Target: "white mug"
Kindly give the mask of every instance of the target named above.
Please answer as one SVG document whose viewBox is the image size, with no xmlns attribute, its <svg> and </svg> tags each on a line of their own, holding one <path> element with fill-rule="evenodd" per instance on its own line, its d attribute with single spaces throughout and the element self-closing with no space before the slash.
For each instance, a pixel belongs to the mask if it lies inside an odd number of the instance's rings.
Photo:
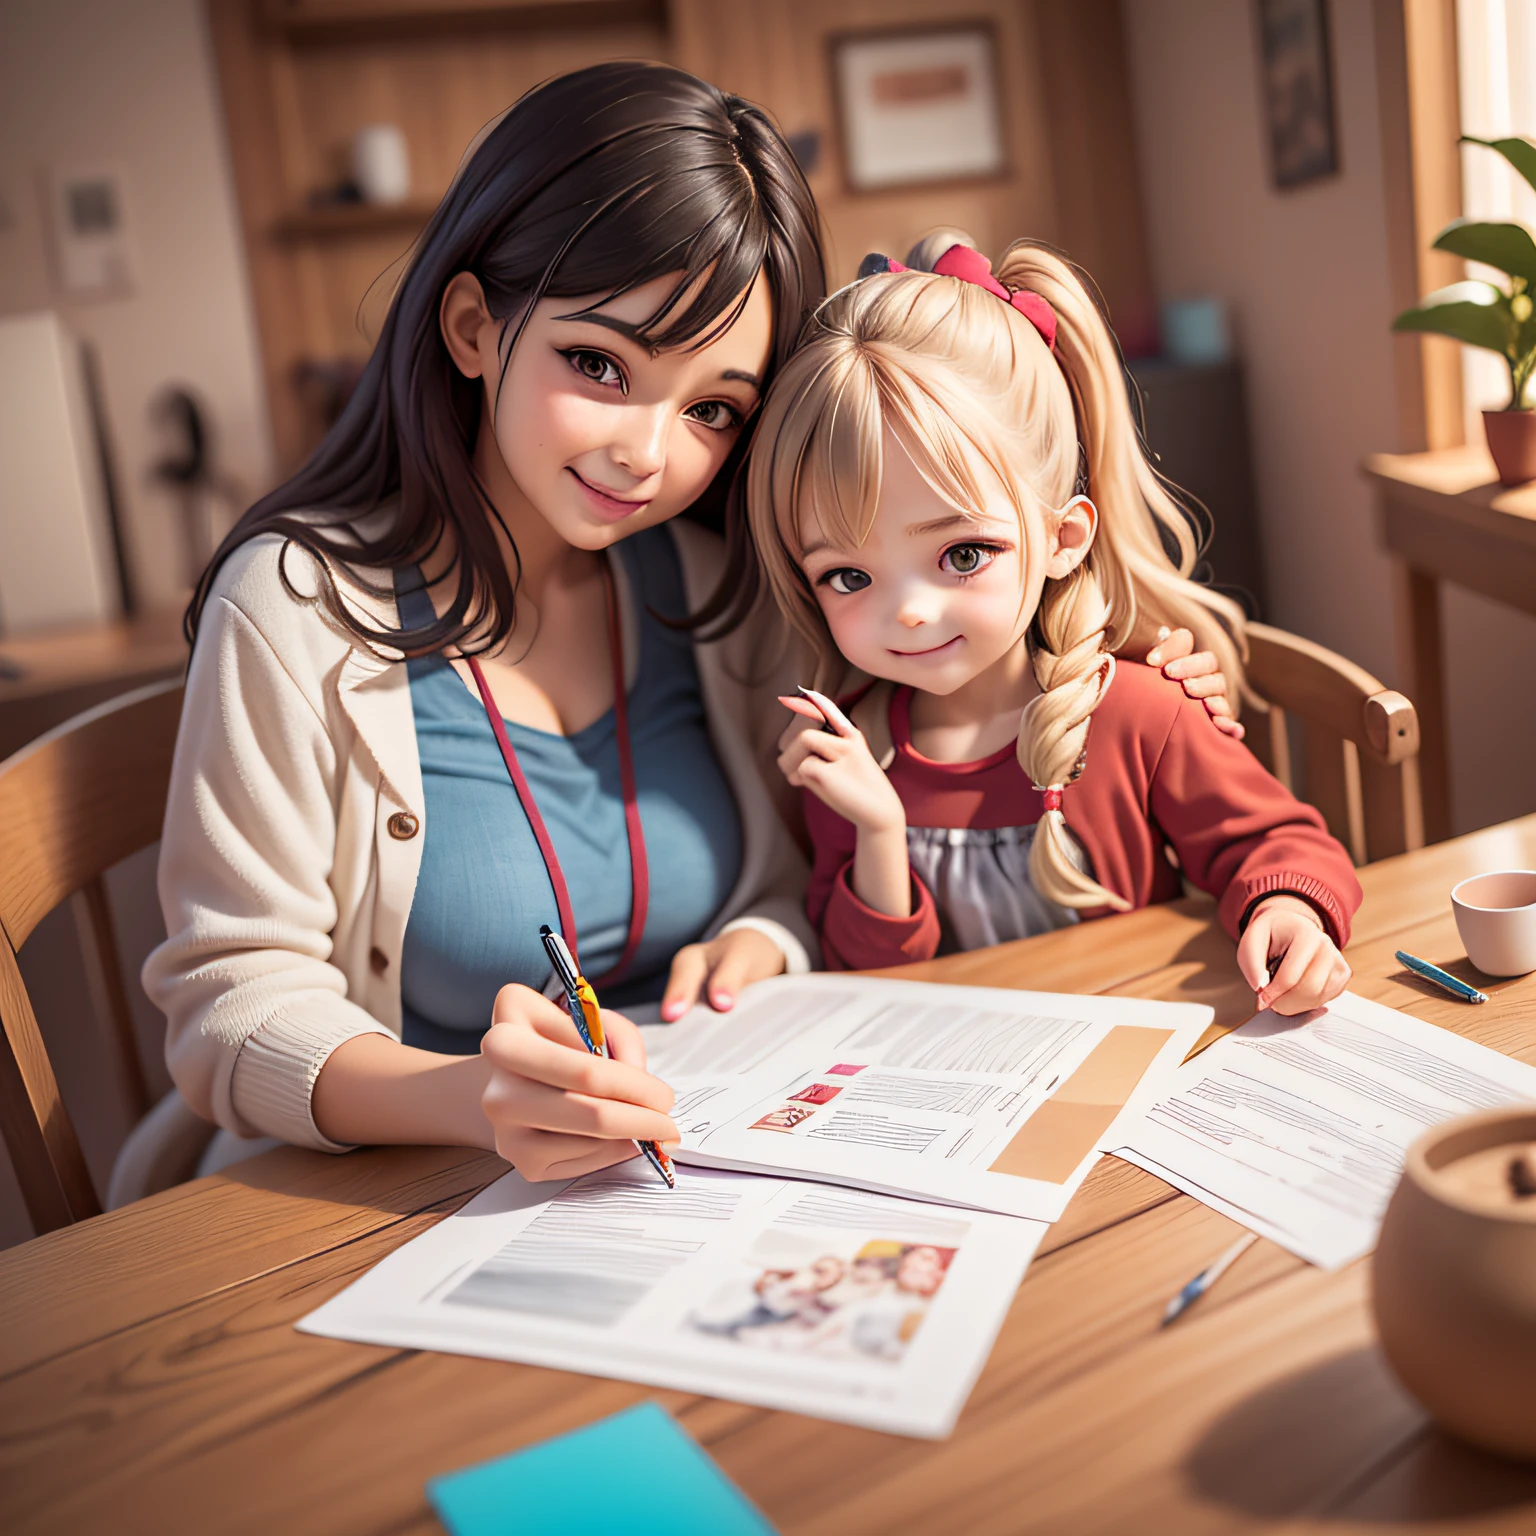
<svg viewBox="0 0 1536 1536">
<path fill-rule="evenodd" d="M 381 204 L 396 204 L 406 200 L 410 193 L 410 174 L 408 150 L 404 134 L 398 126 L 391 124 L 377 124 L 361 128 L 355 136 L 353 147 L 354 176 L 365 202 Z"/>
<path fill-rule="evenodd" d="M 1450 893 L 1457 926 L 1471 964 L 1490 976 L 1514 976 L 1536 971 L 1536 870 L 1507 870 L 1475 876 L 1459 883 Z"/>
</svg>

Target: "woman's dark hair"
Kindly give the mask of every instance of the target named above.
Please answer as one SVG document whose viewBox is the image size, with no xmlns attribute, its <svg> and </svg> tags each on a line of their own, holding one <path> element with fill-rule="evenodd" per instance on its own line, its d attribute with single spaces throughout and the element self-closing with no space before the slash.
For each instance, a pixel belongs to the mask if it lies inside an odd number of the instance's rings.
<svg viewBox="0 0 1536 1536">
<path fill-rule="evenodd" d="M 337 422 L 299 473 L 250 508 L 220 546 L 197 584 L 185 623 L 192 640 L 221 563 L 246 540 L 275 533 L 313 553 L 327 573 L 325 597 L 335 617 L 358 641 L 419 654 L 452 646 L 478 652 L 496 648 L 513 628 L 516 583 L 499 551 L 492 506 L 471 465 L 484 385 L 459 373 L 440 334 L 439 311 L 444 287 L 460 271 L 477 276 L 495 317 L 520 317 L 502 356 L 508 357 L 532 305 L 544 297 L 616 296 L 674 271 L 690 276 L 635 334 L 656 350 L 705 345 L 733 321 L 760 271 L 769 286 L 774 324 L 768 376 L 789 357 L 807 314 L 825 295 L 824 267 L 815 204 L 793 154 L 762 110 L 670 66 L 622 61 L 583 69 L 546 82 L 519 99 L 476 148 L 421 236 L 357 389 Z M 404 631 L 374 630 L 340 599 L 332 571 L 416 566 L 442 548 L 447 539 L 455 585 L 453 603 L 434 622 Z M 693 622 L 724 629 L 741 619 L 758 591 L 754 558 L 735 483 L 751 432 L 745 432 L 692 514 L 725 527 L 728 546 L 726 577 Z M 380 526 L 367 515 L 393 499 L 399 509 Z"/>
</svg>

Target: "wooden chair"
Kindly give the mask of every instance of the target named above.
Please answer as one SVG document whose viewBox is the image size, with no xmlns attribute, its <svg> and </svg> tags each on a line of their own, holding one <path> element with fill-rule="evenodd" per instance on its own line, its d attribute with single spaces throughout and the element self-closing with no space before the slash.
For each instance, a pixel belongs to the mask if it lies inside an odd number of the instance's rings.
<svg viewBox="0 0 1536 1536">
<path fill-rule="evenodd" d="M 47 733 L 0 764 L 0 1009 L 0 1125 L 34 1228 L 39 1234 L 98 1213 L 101 1209 L 18 968 L 17 953 L 42 918 L 66 899 L 72 900 L 94 994 L 108 1026 L 110 1066 L 135 1121 L 151 1109 L 102 875 L 113 865 L 160 838 L 182 698 L 182 684 L 173 681 L 152 684 L 87 711 Z M 82 1044 L 100 1051 L 81 1029 Z"/>
<path fill-rule="evenodd" d="M 1360 667 L 1316 643 L 1264 624 L 1248 624 L 1248 684 L 1259 700 L 1243 707 L 1249 747 L 1286 787 L 1294 789 L 1288 720 L 1294 715 L 1303 725 L 1306 799 L 1323 813 L 1331 833 L 1346 847 L 1357 865 L 1424 846 L 1424 831 L 1419 779 L 1419 724 L 1413 704 Z"/>
</svg>

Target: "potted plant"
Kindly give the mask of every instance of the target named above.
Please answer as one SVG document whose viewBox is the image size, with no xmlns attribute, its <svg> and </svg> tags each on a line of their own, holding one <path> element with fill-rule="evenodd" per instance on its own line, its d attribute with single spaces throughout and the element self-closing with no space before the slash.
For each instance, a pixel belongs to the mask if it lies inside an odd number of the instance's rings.
<svg viewBox="0 0 1536 1536">
<path fill-rule="evenodd" d="M 1466 280 L 1438 290 L 1394 320 L 1393 330 L 1437 333 L 1467 344 L 1499 353 L 1505 360 L 1511 376 L 1511 400 L 1503 410 L 1483 411 L 1487 442 L 1503 485 L 1514 486 L 1536 478 L 1536 412 L 1527 406 L 1527 386 L 1536 367 L 1536 308 L 1536 242 L 1522 224 L 1462 219 L 1451 222 L 1434 241 L 1432 247 L 1495 268 L 1509 277 L 1508 290 L 1488 281 Z M 1462 142 L 1482 144 L 1499 153 L 1536 190 L 1536 145 L 1524 138 L 1485 140 L 1466 136 Z"/>
</svg>

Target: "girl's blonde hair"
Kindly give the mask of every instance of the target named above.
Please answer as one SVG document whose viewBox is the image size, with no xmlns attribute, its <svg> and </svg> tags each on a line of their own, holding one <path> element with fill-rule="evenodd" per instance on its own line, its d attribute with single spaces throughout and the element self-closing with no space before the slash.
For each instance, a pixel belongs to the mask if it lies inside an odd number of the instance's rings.
<svg viewBox="0 0 1536 1536">
<path fill-rule="evenodd" d="M 1118 349 L 1098 306 L 1071 265 L 1045 248 L 1023 241 L 1010 247 L 993 275 L 1010 290 L 1028 290 L 1047 300 L 1058 319 L 1054 355 L 1028 318 L 983 287 L 926 271 L 874 275 L 844 288 L 825 302 L 767 397 L 748 465 L 747 504 L 752 533 L 775 600 L 819 656 L 818 686 L 836 686 L 847 674 L 801 565 L 804 520 L 808 512 L 835 541 L 856 548 L 870 533 L 882 484 L 882 432 L 889 426 L 935 492 L 963 513 L 984 506 L 993 481 L 1006 488 L 1027 539 L 1036 513 L 1062 509 L 1075 493 L 1086 492 L 1100 511 L 1096 537 L 1086 558 L 1064 579 L 1047 581 L 1030 633 L 1031 658 L 1041 692 L 1024 710 L 1018 742 L 1018 760 L 1037 787 L 1059 789 L 1074 779 L 1085 754 L 1090 717 L 1111 684 L 1115 652 L 1150 647 L 1160 626 L 1187 626 L 1217 656 L 1230 683 L 1242 686 L 1243 613 L 1234 602 L 1189 579 L 1200 550 L 1189 521 L 1147 461 L 1134 423 Z M 1059 808 L 1042 816 L 1031 850 L 1031 877 L 1042 896 L 1071 908 L 1126 904 L 1082 872 Z M 930 239 L 914 254 L 928 265 L 941 254 Z"/>
</svg>

